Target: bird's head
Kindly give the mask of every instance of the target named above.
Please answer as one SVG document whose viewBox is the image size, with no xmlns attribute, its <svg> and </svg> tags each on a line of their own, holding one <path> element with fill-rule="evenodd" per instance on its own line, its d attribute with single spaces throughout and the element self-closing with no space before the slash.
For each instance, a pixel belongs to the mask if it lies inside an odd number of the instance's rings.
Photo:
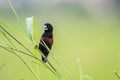
<svg viewBox="0 0 120 80">
<path fill-rule="evenodd" d="M 50 23 L 46 23 L 45 25 L 44 23 L 44 28 L 45 32 L 53 32 L 53 28 L 51 24 Z"/>
</svg>

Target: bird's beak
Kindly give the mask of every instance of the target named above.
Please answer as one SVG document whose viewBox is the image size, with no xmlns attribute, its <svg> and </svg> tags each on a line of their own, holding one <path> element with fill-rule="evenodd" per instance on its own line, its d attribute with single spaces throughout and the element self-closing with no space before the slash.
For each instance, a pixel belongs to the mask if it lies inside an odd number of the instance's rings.
<svg viewBox="0 0 120 80">
<path fill-rule="evenodd" d="M 44 26 L 44 30 L 48 30 L 47 26 Z"/>
</svg>

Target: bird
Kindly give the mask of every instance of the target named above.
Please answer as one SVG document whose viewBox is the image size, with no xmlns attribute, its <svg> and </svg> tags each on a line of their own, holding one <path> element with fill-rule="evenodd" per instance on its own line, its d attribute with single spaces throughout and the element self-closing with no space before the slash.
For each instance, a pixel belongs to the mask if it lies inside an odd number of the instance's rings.
<svg viewBox="0 0 120 80">
<path fill-rule="evenodd" d="M 49 23 L 45 23 L 44 26 L 44 32 L 41 37 L 39 44 L 39 50 L 43 53 L 42 58 L 42 60 L 45 64 L 47 61 L 47 59 L 49 54 L 49 50 L 50 50 L 51 50 L 53 43 L 53 26 Z M 46 47 L 46 46 L 47 44 L 47 47 L 50 49 L 48 50 Z M 43 57 L 43 55 L 44 55 L 44 56 Z"/>
</svg>

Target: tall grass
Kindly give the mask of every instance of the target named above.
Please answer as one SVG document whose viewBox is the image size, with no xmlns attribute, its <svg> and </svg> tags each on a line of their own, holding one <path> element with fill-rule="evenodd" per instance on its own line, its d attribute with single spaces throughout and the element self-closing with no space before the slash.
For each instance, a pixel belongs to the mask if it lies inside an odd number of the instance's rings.
<svg viewBox="0 0 120 80">
<path fill-rule="evenodd" d="M 114 70 L 115 75 L 118 77 L 119 80 L 120 78 L 119 74 L 115 71 Z"/>
<path fill-rule="evenodd" d="M 33 21 L 30 27 L 32 28 L 30 29 L 28 29 L 28 34 L 29 32 L 30 39 L 29 39 L 25 37 L 19 32 L 16 30 L 4 20 L 2 19 L 0 19 L 0 31 L 1 33 L 5 38 L 8 42 L 9 44 L 6 45 L 0 44 L 0 48 L 1 48 L 9 52 L 10 53 L 11 53 L 18 57 L 24 64 L 27 68 L 33 75 L 36 79 L 37 80 L 41 80 L 41 78 L 39 74 L 39 72 L 35 71 L 35 69 L 29 64 L 31 63 L 29 63 L 22 58 L 24 57 L 19 54 L 27 55 L 25 56 L 30 57 L 34 59 L 36 61 L 32 61 L 32 63 L 36 64 L 41 67 L 42 66 L 43 66 L 50 71 L 52 71 L 50 72 L 56 76 L 56 79 L 61 80 L 66 80 L 65 78 L 66 76 L 62 75 L 63 74 L 59 72 L 57 68 L 53 65 L 51 61 L 47 60 L 47 63 L 43 63 L 41 60 L 41 56 L 40 58 L 39 54 L 43 56 L 45 59 L 45 57 L 41 51 L 39 50 L 36 39 L 37 37 L 36 38 L 37 33 L 36 26 L 34 19 L 31 21 Z M 62 63 L 54 54 L 50 52 L 51 58 L 53 58 L 63 71 L 67 76 L 68 78 L 70 80 L 76 80 L 73 76 L 65 67 Z M 8 29 L 13 32 L 20 37 L 34 46 L 36 47 L 34 48 L 33 49 L 33 53 L 29 48 L 29 46 L 24 45 L 23 42 L 19 41 L 14 35 L 15 34 L 10 33 L 8 30 Z M 82 68 L 81 68 L 79 59 L 77 60 L 80 74 L 80 80 L 84 80 L 84 78 L 87 78 L 89 80 L 93 80 L 93 79 L 89 77 L 91 76 L 83 75 Z M 24 26 L 22 21 L 15 10 L 10 0 L 8 0 L 8 2 L 10 6 L 10 7 L 15 15 L 18 21 Z M 45 46 L 48 51 L 50 51 L 50 50 L 47 45 L 46 45 L 44 41 L 42 41 Z M 24 50 L 19 49 L 19 48 L 15 46 L 17 45 L 21 46 Z M 0 67 L 0 68 L 4 67 L 6 63 L 4 64 Z M 17 42 L 15 43 L 17 44 L 13 44 L 13 41 Z"/>
</svg>

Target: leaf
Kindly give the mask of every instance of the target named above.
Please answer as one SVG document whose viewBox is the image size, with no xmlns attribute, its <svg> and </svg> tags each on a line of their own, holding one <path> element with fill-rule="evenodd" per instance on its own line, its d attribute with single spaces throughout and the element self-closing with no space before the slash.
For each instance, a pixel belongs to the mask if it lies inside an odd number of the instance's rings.
<svg viewBox="0 0 120 80">
<path fill-rule="evenodd" d="M 36 44 L 36 24 L 34 18 L 35 17 L 28 17 L 30 18 L 26 18 L 26 20 L 27 30 L 31 40 L 34 44 L 35 46 Z"/>
</svg>

